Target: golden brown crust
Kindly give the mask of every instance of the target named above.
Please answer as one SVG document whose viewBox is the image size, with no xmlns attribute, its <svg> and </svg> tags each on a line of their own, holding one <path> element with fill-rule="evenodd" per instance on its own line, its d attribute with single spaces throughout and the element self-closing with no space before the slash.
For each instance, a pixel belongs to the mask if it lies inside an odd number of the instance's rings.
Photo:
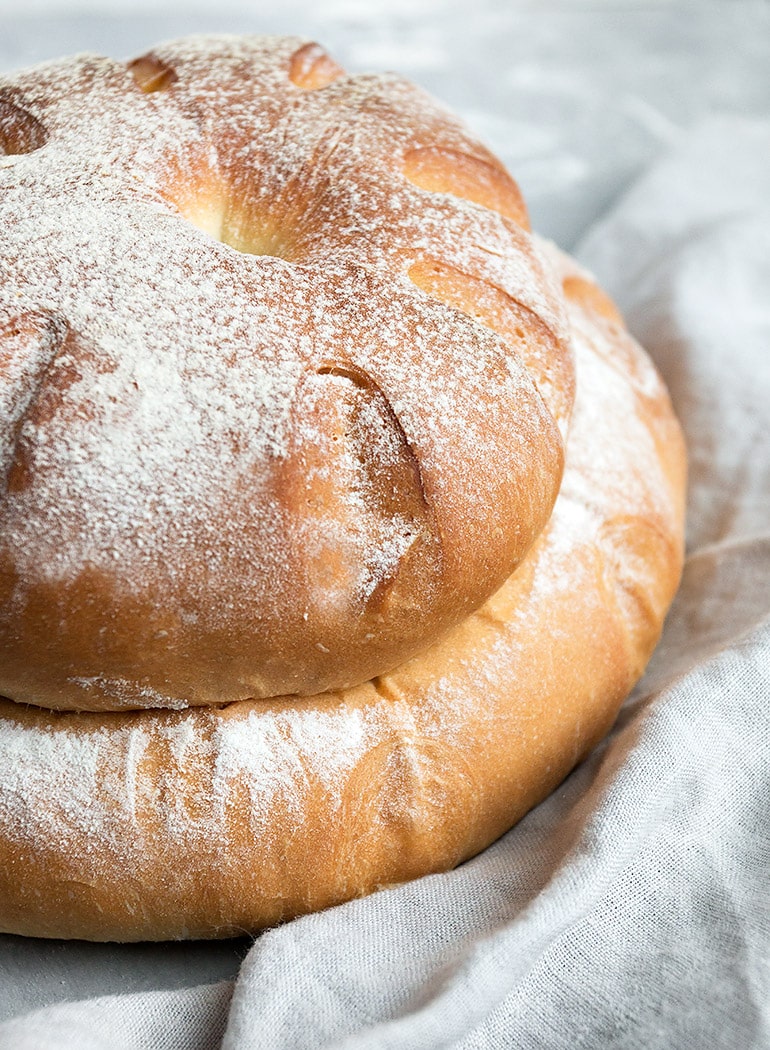
<svg viewBox="0 0 770 1050">
<path fill-rule="evenodd" d="M 555 787 L 608 729 L 624 696 L 641 673 L 655 643 L 681 574 L 685 456 L 680 432 L 663 385 L 645 355 L 598 300 L 588 281 L 564 257 L 547 248 L 569 291 L 569 312 L 577 358 L 577 398 L 562 489 L 549 525 L 523 563 L 489 601 L 441 642 L 389 675 L 355 688 L 318 697 L 237 703 L 215 710 L 58 715 L 4 702 L 0 716 L 0 748 L 8 774 L 0 786 L 0 928 L 13 933 L 125 940 L 229 935 L 342 901 L 390 883 L 449 868 L 484 848 Z"/>
<path fill-rule="evenodd" d="M 563 469 L 563 446 L 574 395 L 573 367 L 561 296 L 531 239 L 518 189 L 496 159 L 429 98 L 396 76 L 347 76 L 318 46 L 299 39 L 225 38 L 177 41 L 125 65 L 88 55 L 27 71 L 0 84 L 0 251 L 6 264 L 0 294 L 0 356 L 7 363 L 0 395 L 0 691 L 17 701 L 66 710 L 177 708 L 350 686 L 387 671 L 434 642 L 496 590 L 519 563 L 549 518 Z"/>
</svg>

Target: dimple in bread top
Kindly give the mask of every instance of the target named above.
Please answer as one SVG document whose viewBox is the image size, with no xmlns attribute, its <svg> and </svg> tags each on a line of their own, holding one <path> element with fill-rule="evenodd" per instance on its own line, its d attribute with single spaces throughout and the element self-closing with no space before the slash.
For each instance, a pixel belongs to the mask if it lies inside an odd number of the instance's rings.
<svg viewBox="0 0 770 1050">
<path fill-rule="evenodd" d="M 575 378 L 561 295 L 529 234 L 519 192 L 503 168 L 457 121 L 412 85 L 394 76 L 346 76 L 316 47 L 296 39 L 200 38 L 169 45 L 130 65 L 86 54 L 0 81 L 0 525 L 0 693 L 18 701 L 65 709 L 179 707 L 329 689 L 366 681 L 428 646 L 492 594 L 515 569 L 547 521 L 559 487 Z"/>
</svg>

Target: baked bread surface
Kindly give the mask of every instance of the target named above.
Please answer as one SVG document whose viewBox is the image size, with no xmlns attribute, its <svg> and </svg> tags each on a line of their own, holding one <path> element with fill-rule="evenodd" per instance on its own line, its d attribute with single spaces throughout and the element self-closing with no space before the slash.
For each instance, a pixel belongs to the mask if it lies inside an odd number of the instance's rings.
<svg viewBox="0 0 770 1050">
<path fill-rule="evenodd" d="M 458 256 L 401 281 L 391 276 L 387 294 L 416 325 L 449 325 L 445 362 L 426 378 L 428 340 L 397 366 L 418 391 L 394 401 L 386 351 L 324 370 L 303 358 L 286 419 L 301 399 L 305 418 L 318 418 L 313 440 L 279 461 L 284 505 L 301 503 L 316 460 L 336 443 L 369 441 L 405 490 L 413 478 L 412 439 L 382 451 L 394 402 L 430 454 L 450 457 L 436 472 L 447 489 L 472 476 L 459 498 L 469 533 L 476 527 L 466 502 L 475 485 L 483 486 L 480 532 L 458 554 L 458 572 L 500 556 L 482 545 L 496 513 L 505 524 L 531 497 L 521 495 L 521 415 L 554 433 L 551 468 L 561 474 L 561 433 L 566 434 L 566 463 L 557 500 L 538 536 L 527 536 L 517 566 L 483 604 L 399 666 L 356 685 L 319 692 L 211 703 L 215 664 L 189 672 L 202 689 L 181 709 L 51 711 L 73 703 L 152 705 L 155 696 L 63 686 L 66 644 L 88 649 L 106 608 L 125 618 L 125 651 L 149 644 L 145 617 L 171 616 L 155 590 L 122 604 L 95 568 L 92 589 L 46 592 L 62 520 L 57 502 L 42 510 L 58 482 L 43 450 L 58 426 L 76 417 L 80 433 L 106 434 L 84 392 L 114 390 L 114 433 L 131 384 L 122 374 L 115 334 L 98 347 L 58 311 L 72 301 L 56 278 L 60 301 L 26 302 L 2 348 L 19 402 L 7 397 L 3 417 L 17 419 L 14 441 L 3 446 L 9 481 L 3 521 L 2 673 L 24 688 L 0 704 L 0 931 L 30 935 L 124 941 L 235 936 L 429 872 L 445 871 L 483 849 L 550 792 L 605 734 L 652 652 L 681 573 L 685 475 L 682 437 L 662 381 L 609 300 L 571 259 L 526 234 L 524 253 L 548 301 L 567 379 L 561 386 L 532 378 L 500 334 L 503 300 L 479 293 L 481 324 L 464 316 L 474 283 L 458 284 Z M 342 310 L 328 354 L 354 324 L 345 311 L 361 291 L 380 288 L 382 270 L 346 263 L 300 273 L 302 309 Z M 98 68 L 95 82 L 154 85 L 159 98 L 201 62 L 201 42 L 162 49 L 127 70 L 100 59 L 78 59 L 79 68 Z M 228 54 L 253 63 L 255 52 L 300 78 L 311 95 L 344 83 L 324 53 L 299 41 L 228 43 Z M 238 351 L 223 342 L 221 372 L 214 352 L 188 358 L 200 372 L 174 364 L 210 413 L 216 397 L 241 395 Z M 54 122 L 32 85 L 62 78 L 60 66 L 21 79 L 26 116 L 5 117 L 3 134 L 36 148 Z M 433 184 L 427 205 L 501 236 L 524 237 L 521 214 L 499 226 L 487 198 L 476 212 Z M 21 567 L 24 525 L 20 509 L 29 491 L 43 517 L 33 553 L 53 559 L 30 584 L 32 558 Z M 476 430 L 450 438 L 434 428 L 447 391 L 465 400 L 455 414 Z M 469 338 L 482 366 L 452 382 L 456 334 Z M 212 558 L 242 525 L 239 509 L 212 518 Z M 199 257 L 246 258 L 190 229 Z M 294 272 L 277 261 L 258 287 L 277 296 Z M 429 152 L 411 162 L 411 178 L 429 182 L 442 159 Z M 144 189 L 158 225 L 177 223 L 152 185 Z M 191 440 L 176 468 L 195 472 L 195 451 L 212 471 L 205 446 Z M 117 467 L 97 496 L 121 500 L 128 480 Z M 216 502 L 235 475 L 222 469 L 200 493 Z M 376 293 L 355 330 L 380 334 Z M 25 665 L 46 629 L 56 637 L 38 668 Z M 477 438 L 488 423 L 493 457 L 480 464 Z M 172 546 L 147 556 L 169 562 L 168 580 L 182 555 Z M 160 648 L 151 651 L 141 674 L 164 673 Z M 466 194 L 480 169 L 454 162 Z M 136 324 L 163 328 L 157 310 L 142 314 L 136 299 Z M 312 496 L 325 506 L 337 498 L 326 477 Z M 120 553 L 142 550 L 138 520 Z M 297 540 L 308 581 L 317 565 Z M 82 635 L 62 640 L 57 615 Z M 163 398 L 150 402 L 168 426 L 163 389 Z M 85 517 L 95 537 L 108 526 Z M 14 596 L 22 575 L 26 605 Z M 251 277 L 240 272 L 234 298 Z M 170 335 L 163 353 L 178 352 Z M 493 207 L 513 207 L 503 194 Z M 213 87 L 206 105 L 221 101 Z"/>
<path fill-rule="evenodd" d="M 0 355 L 5 363 L 0 422 L 0 692 L 15 700 L 61 709 L 175 708 L 357 685 L 425 648 L 490 596 L 518 564 L 549 518 L 563 470 L 563 444 L 574 394 L 574 371 L 561 296 L 534 246 L 517 186 L 495 158 L 450 115 L 415 87 L 395 76 L 345 76 L 320 49 L 296 38 L 214 38 L 185 39 L 128 64 L 87 54 L 0 80 L 0 254 Z"/>
</svg>

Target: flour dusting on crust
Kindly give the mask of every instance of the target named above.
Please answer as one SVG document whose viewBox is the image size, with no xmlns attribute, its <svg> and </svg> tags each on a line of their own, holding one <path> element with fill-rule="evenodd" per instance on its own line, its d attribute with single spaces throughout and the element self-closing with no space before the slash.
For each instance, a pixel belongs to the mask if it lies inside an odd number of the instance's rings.
<svg viewBox="0 0 770 1050">
<path fill-rule="evenodd" d="M 308 653 L 327 649 L 333 615 L 353 618 L 416 573 L 409 600 L 424 603 L 402 631 L 401 656 L 414 652 L 422 623 L 444 629 L 502 580 L 539 529 L 562 470 L 558 425 L 565 430 L 570 392 L 554 376 L 571 375 L 569 340 L 557 287 L 527 232 L 510 219 L 457 194 L 425 191 L 404 176 L 403 159 L 409 151 L 438 145 L 449 156 L 488 157 L 462 125 L 410 84 L 393 75 L 342 76 L 317 90 L 303 90 L 290 79 L 292 58 L 305 43 L 297 39 L 203 37 L 156 49 L 159 76 L 145 92 L 125 64 L 90 54 L 0 80 L 0 140 L 10 152 L 0 158 L 0 359 L 9 361 L 0 402 L 0 577 L 6 614 L 16 618 L 45 594 L 60 595 L 62 620 L 101 602 L 108 633 L 110 610 L 132 609 L 149 624 L 140 644 L 159 656 L 144 674 L 93 637 L 107 666 L 77 665 L 70 649 L 51 659 L 51 677 L 73 664 L 46 704 L 72 707 L 67 690 L 112 706 L 176 705 L 263 695 L 273 674 L 282 691 L 339 684 L 328 667 L 295 684 L 280 666 L 290 622 Z M 484 325 L 414 287 L 408 271 L 420 259 L 467 275 L 532 320 L 528 335 L 515 347 Z M 202 667 L 194 695 L 175 681 L 171 663 L 196 663 L 192 620 L 208 648 L 214 637 L 252 638 L 268 655 L 234 671 L 220 695 L 208 688 L 227 677 L 220 667 Z M 312 385 L 345 387 L 351 387 L 334 449 L 327 416 L 306 411 Z M 380 461 L 367 460 L 356 434 L 365 413 Z M 314 496 L 292 480 L 306 459 L 313 459 L 317 482 Z M 404 488 L 409 510 L 383 496 L 389 486 Z M 307 582 L 323 563 L 329 579 L 315 593 Z M 12 696 L 36 703 L 35 682 Z M 312 567 L 296 551 L 319 550 Z M 420 575 L 447 583 L 432 592 Z M 168 682 L 160 671 L 166 638 Z"/>
</svg>

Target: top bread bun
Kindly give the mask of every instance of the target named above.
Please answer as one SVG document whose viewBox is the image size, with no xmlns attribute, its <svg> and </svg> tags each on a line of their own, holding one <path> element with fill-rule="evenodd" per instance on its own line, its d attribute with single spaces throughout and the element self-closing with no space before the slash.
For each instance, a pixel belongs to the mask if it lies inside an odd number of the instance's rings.
<svg viewBox="0 0 770 1050">
<path fill-rule="evenodd" d="M 414 86 L 395 76 L 346 76 L 317 46 L 298 39 L 213 37 L 171 43 L 128 65 L 88 54 L 0 79 L 0 638 L 0 692 L 13 700 L 59 709 L 99 710 L 212 704 L 351 686 L 383 673 L 429 645 L 485 601 L 514 570 L 548 521 L 563 473 L 563 446 L 574 395 L 574 371 L 561 290 L 533 242 L 518 188 L 499 162 L 450 115 Z"/>
</svg>

